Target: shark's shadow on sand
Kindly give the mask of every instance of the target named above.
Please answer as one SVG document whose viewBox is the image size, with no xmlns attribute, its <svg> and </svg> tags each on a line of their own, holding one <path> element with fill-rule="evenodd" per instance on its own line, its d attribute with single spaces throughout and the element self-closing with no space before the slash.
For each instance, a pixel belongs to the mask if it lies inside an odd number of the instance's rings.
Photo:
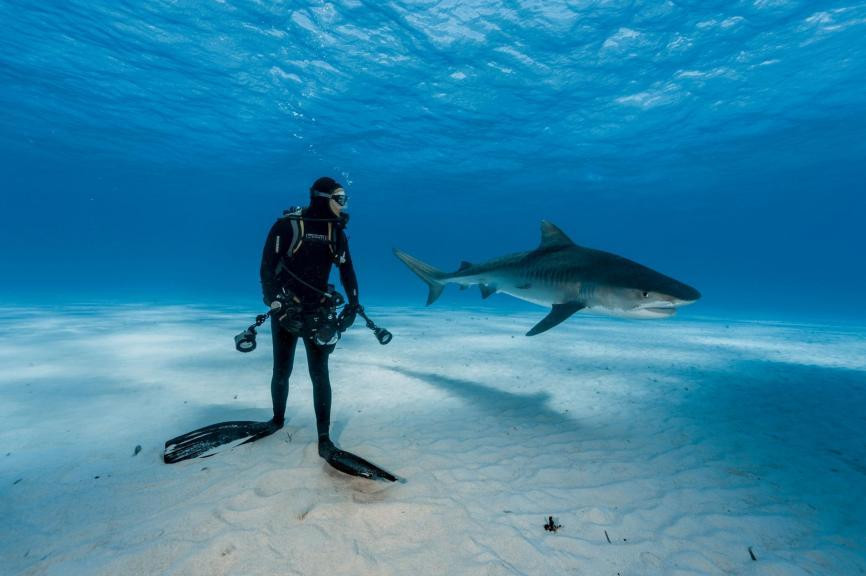
<svg viewBox="0 0 866 576">
<path fill-rule="evenodd" d="M 717 443 L 745 442 L 751 449 L 738 455 L 730 454 L 734 460 L 762 451 L 767 460 L 780 466 L 793 455 L 806 468 L 813 467 L 820 453 L 830 453 L 862 479 L 866 471 L 866 443 L 856 431 L 866 424 L 866 382 L 864 371 L 770 360 L 742 360 L 718 369 L 680 374 L 688 385 L 671 403 L 668 409 L 670 416 L 701 422 L 700 428 Z M 501 428 L 528 425 L 539 428 L 541 433 L 554 434 L 565 440 L 570 436 L 575 443 L 591 439 L 579 431 L 587 429 L 579 420 L 550 406 L 551 395 L 545 392 L 518 394 L 470 380 L 451 377 L 435 372 L 416 370 L 400 366 L 375 364 L 380 368 L 422 382 L 460 398 L 474 409 L 501 420 Z M 815 469 L 816 474 L 826 472 Z"/>
<path fill-rule="evenodd" d="M 381 368 L 421 381 L 461 398 L 473 407 L 498 417 L 504 417 L 508 420 L 504 425 L 511 424 L 520 421 L 557 429 L 572 430 L 577 427 L 577 421 L 547 405 L 552 395 L 546 392 L 540 392 L 528 394 L 518 394 L 505 391 L 473 381 L 449 377 L 438 373 L 413 370 L 398 366 L 388 366 L 382 365 Z"/>
</svg>

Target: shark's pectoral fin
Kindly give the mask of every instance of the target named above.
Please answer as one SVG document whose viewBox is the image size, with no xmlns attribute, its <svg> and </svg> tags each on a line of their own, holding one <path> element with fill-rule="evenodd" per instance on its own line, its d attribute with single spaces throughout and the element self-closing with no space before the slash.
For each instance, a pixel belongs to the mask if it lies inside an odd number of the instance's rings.
<svg viewBox="0 0 866 576">
<path fill-rule="evenodd" d="M 479 284 L 481 293 L 483 300 L 489 297 L 497 291 L 497 289 L 494 285 L 488 284 L 483 284 Z"/>
<path fill-rule="evenodd" d="M 546 331 L 562 322 L 578 311 L 586 307 L 586 305 L 580 302 L 569 302 L 562 304 L 554 304 L 550 313 L 529 331 L 525 336 L 533 336 Z"/>
</svg>

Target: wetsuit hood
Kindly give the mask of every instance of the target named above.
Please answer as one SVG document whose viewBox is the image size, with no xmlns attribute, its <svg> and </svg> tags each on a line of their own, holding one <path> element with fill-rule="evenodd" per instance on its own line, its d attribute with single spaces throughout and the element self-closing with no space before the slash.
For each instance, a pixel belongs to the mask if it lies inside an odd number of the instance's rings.
<svg viewBox="0 0 866 576">
<path fill-rule="evenodd" d="M 342 207 L 345 203 L 345 193 L 341 184 L 329 177 L 323 177 L 316 180 L 310 188 L 310 203 L 307 216 L 321 218 L 338 217 L 341 210 L 332 204 L 333 196 L 335 192 L 343 193 L 342 199 L 339 203 Z"/>
<path fill-rule="evenodd" d="M 337 217 L 331 209 L 329 205 L 329 199 L 324 197 L 312 197 L 311 199 L 305 215 L 312 218 L 335 218 Z"/>
</svg>

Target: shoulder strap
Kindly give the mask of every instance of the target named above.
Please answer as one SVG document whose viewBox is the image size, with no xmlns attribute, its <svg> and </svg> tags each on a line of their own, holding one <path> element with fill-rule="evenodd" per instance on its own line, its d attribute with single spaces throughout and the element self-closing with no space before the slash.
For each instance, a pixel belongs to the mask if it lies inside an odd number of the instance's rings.
<svg viewBox="0 0 866 576">
<path fill-rule="evenodd" d="M 293 235 L 291 244 L 287 253 L 290 256 L 294 255 L 300 248 L 303 241 L 304 231 L 304 220 L 299 218 L 290 220 Z"/>
<path fill-rule="evenodd" d="M 290 221 L 293 235 L 291 244 L 286 255 L 290 257 L 297 253 L 302 245 L 305 232 L 304 221 L 317 222 L 323 222 L 327 224 L 327 233 L 329 250 L 336 259 L 339 248 L 340 231 L 344 229 L 348 219 L 348 214 L 341 215 L 340 217 L 328 218 L 307 218 L 302 207 L 293 207 L 288 210 L 284 210 L 282 218 Z"/>
<path fill-rule="evenodd" d="M 286 252 L 286 256 L 291 257 L 298 251 L 302 243 L 304 232 L 303 209 L 300 207 L 291 207 L 290 209 L 284 210 L 281 219 L 289 221 L 292 231 L 292 238 L 291 243 Z"/>
</svg>

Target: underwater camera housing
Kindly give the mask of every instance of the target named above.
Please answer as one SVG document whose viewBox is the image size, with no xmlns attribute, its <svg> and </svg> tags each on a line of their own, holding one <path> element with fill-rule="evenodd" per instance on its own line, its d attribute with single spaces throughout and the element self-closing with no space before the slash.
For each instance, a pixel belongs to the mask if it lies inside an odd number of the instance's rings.
<svg viewBox="0 0 866 576">
<path fill-rule="evenodd" d="M 255 323 L 240 333 L 234 336 L 235 347 L 239 352 L 247 353 L 256 349 L 256 328 L 260 326 L 273 314 L 279 310 L 284 311 L 280 317 L 274 316 L 283 328 L 296 335 L 312 339 L 318 346 L 334 346 L 339 340 L 343 330 L 337 309 L 344 304 L 343 296 L 334 290 L 333 286 L 329 285 L 329 300 L 324 301 L 321 306 L 303 315 L 303 322 L 300 318 L 302 313 L 299 307 L 290 306 L 285 309 L 270 310 L 265 314 L 257 315 Z M 382 345 L 386 345 L 392 340 L 393 336 L 389 331 L 376 325 L 366 314 L 362 306 L 357 306 L 357 313 L 366 321 L 366 325 L 374 334 L 378 342 Z"/>
<path fill-rule="evenodd" d="M 336 309 L 344 304 L 344 299 L 342 295 L 334 290 L 332 285 L 328 285 L 329 290 L 330 300 L 315 310 L 307 316 L 306 331 L 308 336 L 319 346 L 328 346 L 335 345 L 339 340 L 341 336 L 339 317 Z"/>
</svg>

